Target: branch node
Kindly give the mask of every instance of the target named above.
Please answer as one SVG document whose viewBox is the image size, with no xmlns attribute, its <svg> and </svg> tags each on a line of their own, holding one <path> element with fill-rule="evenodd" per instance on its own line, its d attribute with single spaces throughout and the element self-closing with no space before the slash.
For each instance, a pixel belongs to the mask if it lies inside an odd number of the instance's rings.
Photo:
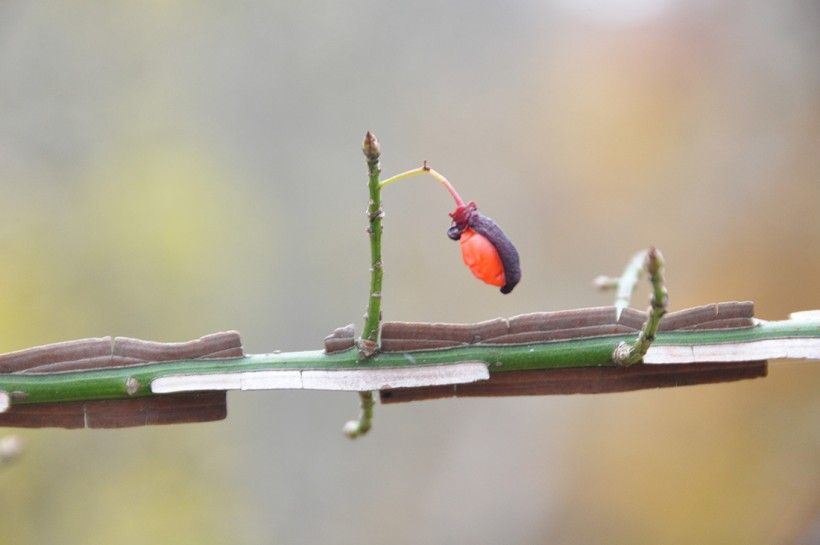
<svg viewBox="0 0 820 545">
<path fill-rule="evenodd" d="M 613 360 L 618 366 L 625 367 L 629 365 L 627 362 L 633 350 L 633 346 L 630 345 L 626 342 L 620 342 L 616 347 L 613 352 L 612 357 Z"/>
<path fill-rule="evenodd" d="M 377 342 L 366 338 L 361 338 L 359 341 L 359 352 L 361 356 L 365 359 L 369 359 L 373 357 L 377 354 L 379 350 L 379 346 Z"/>
<path fill-rule="evenodd" d="M 134 396 L 138 392 L 140 385 L 139 381 L 134 377 L 128 377 L 125 384 L 126 386 L 126 393 L 130 396 Z"/>
</svg>

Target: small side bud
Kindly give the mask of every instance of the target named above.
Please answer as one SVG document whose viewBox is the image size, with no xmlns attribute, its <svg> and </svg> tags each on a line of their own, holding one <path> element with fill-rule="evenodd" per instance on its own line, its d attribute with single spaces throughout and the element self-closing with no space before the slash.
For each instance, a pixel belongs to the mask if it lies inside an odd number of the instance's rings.
<svg viewBox="0 0 820 545">
<path fill-rule="evenodd" d="M 24 450 L 24 443 L 23 439 L 15 435 L 11 435 L 0 438 L 0 465 L 10 463 L 18 459 Z"/>
<path fill-rule="evenodd" d="M 609 290 L 617 288 L 619 284 L 619 279 L 604 275 L 600 275 L 593 280 L 593 286 L 597 289 L 602 290 Z"/>
<path fill-rule="evenodd" d="M 362 148 L 364 154 L 368 161 L 375 161 L 379 159 L 380 155 L 380 145 L 376 137 L 372 133 L 368 131 L 365 136 Z"/>
<path fill-rule="evenodd" d="M 355 420 L 352 420 L 345 423 L 343 427 L 343 433 L 350 439 L 355 439 L 359 437 L 363 434 L 361 430 L 361 426 L 359 422 Z"/>
</svg>

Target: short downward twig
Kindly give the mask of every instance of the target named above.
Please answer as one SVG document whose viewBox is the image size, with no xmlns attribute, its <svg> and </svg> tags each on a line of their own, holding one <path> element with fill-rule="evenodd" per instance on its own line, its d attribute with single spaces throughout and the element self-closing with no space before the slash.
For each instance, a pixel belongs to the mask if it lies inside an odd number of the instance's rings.
<svg viewBox="0 0 820 545">
<path fill-rule="evenodd" d="M 351 420 L 345 423 L 343 430 L 345 434 L 351 439 L 355 439 L 368 433 L 372 426 L 372 422 L 375 400 L 372 392 L 360 392 L 360 414 L 358 420 Z"/>
<path fill-rule="evenodd" d="M 623 309 L 627 307 L 642 267 L 647 271 L 652 288 L 648 318 L 641 330 L 635 343 L 631 345 L 626 342 L 619 343 L 612 354 L 612 358 L 615 363 L 622 366 L 627 366 L 641 362 L 655 338 L 661 319 L 667 310 L 668 298 L 663 276 L 663 259 L 661 253 L 653 247 L 646 251 L 638 254 L 632 259 L 617 284 L 618 292 L 616 303 L 616 313 L 619 317 Z M 595 282 L 603 287 L 607 287 L 600 279 Z"/>
</svg>

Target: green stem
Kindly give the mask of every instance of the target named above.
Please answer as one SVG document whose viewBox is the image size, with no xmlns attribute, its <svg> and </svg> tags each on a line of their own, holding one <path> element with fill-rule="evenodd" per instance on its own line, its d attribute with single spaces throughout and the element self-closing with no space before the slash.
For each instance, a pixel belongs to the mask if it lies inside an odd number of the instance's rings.
<svg viewBox="0 0 820 545">
<path fill-rule="evenodd" d="M 464 206 L 465 204 L 463 200 L 448 179 L 438 172 L 428 166 L 425 160 L 424 166 L 418 168 L 406 171 L 382 181 L 379 185 L 380 189 L 406 178 L 421 175 L 429 175 L 439 182 L 450 194 L 453 198 L 457 206 Z"/>
<path fill-rule="evenodd" d="M 383 267 L 381 251 L 382 219 L 384 214 L 381 208 L 380 163 L 380 146 L 375 136 L 368 131 L 364 139 L 363 150 L 367 161 L 368 173 L 369 205 L 367 210 L 371 257 L 370 271 L 371 275 L 369 297 L 363 332 L 359 344 L 359 356 L 362 361 L 369 360 L 378 353 L 381 316 L 381 309 L 383 274 Z M 372 426 L 374 398 L 372 392 L 359 392 L 361 412 L 358 420 L 347 421 L 344 428 L 346 435 L 352 439 L 366 434 Z"/>
<path fill-rule="evenodd" d="M 487 362 L 491 373 L 519 370 L 613 366 L 612 353 L 619 343 L 634 341 L 634 335 L 614 335 L 608 336 L 518 345 L 472 345 L 464 347 L 407 353 L 379 353 L 366 361 L 362 360 L 357 350 L 327 354 L 322 350 L 250 355 L 240 358 L 208 360 L 186 360 L 153 363 L 140 366 L 40 374 L 0 374 L 0 390 L 11 393 L 12 404 L 117 399 L 152 395 L 150 381 L 164 376 L 282 370 L 287 369 L 340 369 L 420 366 L 469 361 Z M 740 344 L 788 338 L 807 339 L 820 339 L 820 321 L 786 320 L 760 323 L 753 327 L 741 329 L 657 332 L 654 345 L 693 346 L 719 344 Z"/>
<path fill-rule="evenodd" d="M 368 169 L 369 204 L 367 212 L 369 222 L 368 229 L 371 253 L 370 273 L 371 272 L 369 300 L 359 351 L 363 359 L 367 359 L 378 353 L 379 333 L 381 318 L 381 306 L 383 274 L 383 267 L 381 250 L 382 220 L 384 214 L 381 208 L 380 165 L 379 161 L 380 153 L 378 142 L 372 134 L 368 132 L 366 137 L 364 146 Z"/>
<path fill-rule="evenodd" d="M 641 330 L 634 344 L 622 343 L 617 346 L 613 353 L 613 360 L 620 365 L 627 366 L 641 362 L 655 338 L 661 319 L 667 310 L 668 296 L 663 277 L 663 257 L 655 247 L 636 255 L 627 270 L 637 280 L 638 272 L 633 272 L 633 263 L 641 257 L 641 266 L 647 270 L 652 288 L 648 317 Z M 629 290 L 630 297 L 635 284 Z M 627 297 L 626 306 L 630 302 Z M 619 286 L 619 297 L 621 290 Z"/>
<path fill-rule="evenodd" d="M 420 175 L 426 174 L 428 172 L 422 167 L 417 168 L 409 170 L 393 176 L 381 181 L 379 185 L 381 189 L 399 181 L 403 179 L 415 176 Z"/>
</svg>

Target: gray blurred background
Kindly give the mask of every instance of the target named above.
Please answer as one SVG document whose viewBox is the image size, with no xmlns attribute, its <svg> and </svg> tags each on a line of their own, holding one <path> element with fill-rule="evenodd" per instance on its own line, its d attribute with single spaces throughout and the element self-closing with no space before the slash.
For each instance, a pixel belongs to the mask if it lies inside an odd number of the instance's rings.
<svg viewBox="0 0 820 545">
<path fill-rule="evenodd" d="M 360 331 L 368 284 L 368 245 L 365 233 L 366 171 L 359 144 L 368 128 L 382 140 L 384 175 L 415 167 L 426 159 L 502 225 L 522 253 L 523 281 L 509 297 L 472 279 L 445 233 L 452 201 L 431 179 L 415 178 L 386 189 L 384 316 L 390 320 L 472 321 L 533 311 L 609 304 L 611 299 L 590 289 L 593 276 L 618 273 L 634 251 L 656 243 L 666 256 L 673 309 L 722 300 L 755 300 L 758 316 L 778 320 L 794 310 L 820 308 L 820 6 L 815 2 L 624 0 L 613 1 L 419 2 L 3 2 L 0 6 L 0 351 L 88 336 L 121 335 L 182 341 L 221 329 L 239 329 L 249 353 L 316 348 L 333 328 L 353 321 Z M 795 543 L 820 529 L 820 375 L 815 364 L 774 362 L 768 379 L 743 383 L 600 396 L 441 401 L 378 408 L 372 435 L 353 443 L 341 436 L 341 425 L 358 411 L 354 394 L 291 392 L 233 393 L 225 422 L 116 431 L 27 431 L 25 456 L 0 472 L 0 541 L 5 543 L 236 544 L 311 543 L 627 544 Z M 643 287 L 634 304 L 644 307 Z"/>
</svg>

